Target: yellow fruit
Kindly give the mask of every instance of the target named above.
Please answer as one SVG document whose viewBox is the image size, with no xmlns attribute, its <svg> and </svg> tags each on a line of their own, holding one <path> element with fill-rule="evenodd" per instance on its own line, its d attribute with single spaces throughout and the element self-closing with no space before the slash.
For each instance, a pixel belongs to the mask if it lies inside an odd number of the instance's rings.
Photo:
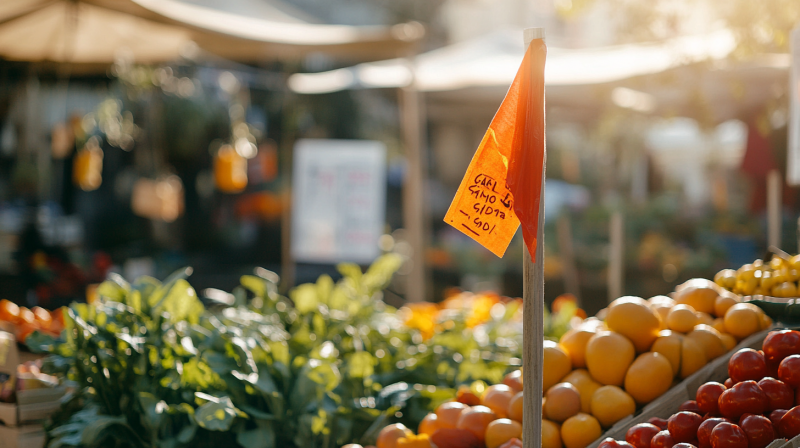
<svg viewBox="0 0 800 448">
<path fill-rule="evenodd" d="M 681 365 L 681 357 L 683 336 L 669 331 L 669 330 L 662 332 L 660 337 L 656 340 L 651 349 L 654 352 L 664 355 L 671 365 L 673 376 L 677 375 L 680 371 Z"/>
<path fill-rule="evenodd" d="M 649 352 L 639 356 L 631 365 L 626 374 L 625 381 L 625 391 L 632 396 L 637 403 L 642 404 L 646 404 L 665 393 L 670 387 L 674 376 L 671 363 L 666 356 L 656 352 Z"/>
<path fill-rule="evenodd" d="M 504 418 L 495 420 L 488 424 L 486 429 L 485 440 L 486 448 L 498 448 L 512 438 L 521 438 L 522 434 L 522 427 L 521 423 Z"/>
<path fill-rule="evenodd" d="M 602 430 L 600 424 L 596 418 L 591 415 L 584 413 L 580 413 L 568 419 L 562 424 L 560 432 L 562 441 L 566 448 L 584 448 L 601 436 Z"/>
<path fill-rule="evenodd" d="M 554 422 L 547 420 L 542 420 L 542 448 L 562 448 L 562 444 L 560 432 L 560 426 Z"/>
<path fill-rule="evenodd" d="M 617 386 L 603 386 L 596 391 L 593 395 L 591 405 L 592 413 L 597 419 L 603 427 L 609 427 L 625 417 L 634 413 L 636 406 L 634 399 L 627 393 Z"/>
<path fill-rule="evenodd" d="M 761 320 L 758 312 L 751 308 L 752 304 L 740 303 L 729 308 L 725 314 L 724 321 L 726 332 L 739 340 L 743 339 L 760 330 L 761 326 Z"/>
<path fill-rule="evenodd" d="M 716 273 L 714 280 L 717 285 L 726 289 L 731 290 L 735 286 L 736 278 L 736 271 L 729 269 L 725 269 Z"/>
<path fill-rule="evenodd" d="M 712 327 L 721 333 L 725 332 L 724 319 L 723 317 L 719 317 L 715 319 L 714 320 L 710 325 Z"/>
<path fill-rule="evenodd" d="M 769 263 L 770 268 L 774 270 L 779 270 L 784 267 L 785 263 L 783 259 L 777 255 L 773 255 L 773 256 Z"/>
<path fill-rule="evenodd" d="M 713 323 L 714 319 L 710 314 L 700 312 L 696 312 L 697 320 L 697 324 L 701 324 L 710 325 Z"/>
<path fill-rule="evenodd" d="M 737 341 L 733 336 L 728 333 L 723 332 L 719 332 L 722 340 L 725 345 L 727 351 L 731 350 L 737 345 Z"/>
<path fill-rule="evenodd" d="M 664 295 L 657 295 L 659 296 L 654 296 L 648 299 L 647 300 L 651 307 L 658 305 L 665 305 L 671 307 L 675 305 L 674 299 Z"/>
<path fill-rule="evenodd" d="M 661 329 L 667 329 L 666 320 L 667 315 L 671 309 L 675 304 L 674 300 L 672 298 L 665 296 L 655 296 L 648 299 L 651 309 L 656 312 L 659 316 L 661 320 Z"/>
<path fill-rule="evenodd" d="M 774 286 L 773 285 L 772 291 L 772 295 L 776 297 L 789 298 L 797 296 L 797 290 L 796 285 L 792 282 L 787 281 Z"/>
<path fill-rule="evenodd" d="M 712 360 L 726 352 L 725 346 L 720 336 L 720 333 L 712 327 L 708 325 L 700 324 L 695 327 L 686 337 L 695 341 L 702 347 L 708 360 Z M 726 323 L 726 329 L 728 326 Z"/>
<path fill-rule="evenodd" d="M 692 279 L 677 287 L 674 298 L 677 304 L 685 304 L 689 305 L 697 311 L 709 314 L 713 313 L 716 299 L 719 295 L 719 288 L 715 283 L 705 279 Z"/>
<path fill-rule="evenodd" d="M 798 255 L 794 255 L 788 262 L 788 263 L 792 268 L 796 269 L 800 269 L 800 254 Z"/>
<path fill-rule="evenodd" d="M 586 346 L 589 340 L 595 333 L 595 331 L 580 327 L 578 328 L 569 330 L 564 334 L 559 342 L 559 344 L 564 351 L 569 355 L 573 368 L 583 368 L 586 366 L 585 355 Z"/>
<path fill-rule="evenodd" d="M 677 305 L 672 308 L 667 315 L 667 327 L 671 330 L 682 333 L 686 333 L 692 330 L 698 322 L 698 318 L 694 309 L 688 305 L 683 304 L 681 305 Z"/>
<path fill-rule="evenodd" d="M 581 398 L 578 390 L 574 385 L 564 382 L 551 387 L 546 394 L 545 411 L 545 415 L 547 419 L 558 422 L 562 422 L 581 411 Z"/>
<path fill-rule="evenodd" d="M 543 391 L 547 391 L 551 387 L 557 383 L 572 370 L 572 367 L 570 359 L 566 352 L 554 342 L 545 340 L 544 343 L 543 381 Z"/>
<path fill-rule="evenodd" d="M 742 280 L 748 280 L 755 277 L 754 276 L 756 268 L 753 264 L 745 264 L 737 270 L 737 281 Z"/>
<path fill-rule="evenodd" d="M 376 444 L 377 448 L 396 448 L 398 439 L 408 437 L 414 434 L 411 431 L 401 423 L 396 423 L 384 427 L 379 433 Z"/>
<path fill-rule="evenodd" d="M 761 330 L 765 330 L 771 327 L 772 327 L 773 323 L 772 319 L 768 316 L 765 314 L 761 314 L 760 317 L 760 328 Z"/>
<path fill-rule="evenodd" d="M 763 271 L 761 277 L 759 284 L 760 290 L 767 292 L 771 291 L 771 289 L 775 284 L 775 279 L 772 275 L 772 273 L 768 271 Z"/>
<path fill-rule="evenodd" d="M 583 369 L 575 369 L 562 380 L 576 387 L 580 395 L 581 401 L 581 411 L 587 413 L 591 412 L 591 398 L 595 391 L 602 386 L 602 385 L 593 379 L 587 370 Z"/>
<path fill-rule="evenodd" d="M 708 361 L 705 351 L 701 345 L 695 340 L 686 337 L 682 340 L 681 349 L 681 367 L 680 376 L 683 380 L 706 365 Z"/>
<path fill-rule="evenodd" d="M 646 352 L 658 336 L 661 324 L 658 314 L 651 309 L 646 301 L 638 297 L 628 297 L 617 298 L 609 307 L 605 322 L 609 330 L 616 332 L 628 338 L 634 345 L 635 349 L 639 352 Z"/>
<path fill-rule="evenodd" d="M 635 350 L 632 342 L 620 334 L 612 331 L 606 331 L 598 333 L 589 340 L 586 350 L 586 361 L 589 373 L 599 383 L 607 385 L 622 385 L 625 374 L 635 355 Z"/>
<path fill-rule="evenodd" d="M 508 418 L 517 421 L 522 422 L 523 414 L 523 402 L 524 392 L 519 392 L 513 396 L 509 404 L 507 411 Z"/>
</svg>

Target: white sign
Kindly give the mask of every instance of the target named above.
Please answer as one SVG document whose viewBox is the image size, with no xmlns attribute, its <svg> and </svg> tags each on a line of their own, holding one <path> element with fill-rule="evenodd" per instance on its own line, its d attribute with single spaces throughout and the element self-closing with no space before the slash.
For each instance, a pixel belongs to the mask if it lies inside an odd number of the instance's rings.
<svg viewBox="0 0 800 448">
<path fill-rule="evenodd" d="M 788 155 L 787 168 L 787 184 L 795 186 L 800 185 L 800 26 L 792 31 L 790 39 L 790 50 L 792 59 L 792 63 L 790 75 L 790 115 L 788 129 L 788 146 L 787 151 Z"/>
<path fill-rule="evenodd" d="M 385 217 L 386 183 L 386 148 L 382 142 L 361 140 L 322 140 L 304 139 L 297 142 L 294 149 L 293 174 L 292 229 L 292 255 L 295 261 L 322 263 L 334 263 L 345 261 L 367 264 L 373 261 L 380 253 L 378 241 L 383 232 Z"/>
</svg>

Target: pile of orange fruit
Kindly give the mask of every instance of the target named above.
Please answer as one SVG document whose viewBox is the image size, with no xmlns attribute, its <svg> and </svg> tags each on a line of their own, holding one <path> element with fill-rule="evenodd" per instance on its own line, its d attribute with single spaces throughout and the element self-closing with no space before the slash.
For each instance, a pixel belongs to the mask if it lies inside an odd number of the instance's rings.
<svg viewBox="0 0 800 448">
<path fill-rule="evenodd" d="M 0 301 L 0 329 L 14 330 L 17 341 L 24 343 L 28 336 L 35 331 L 39 331 L 57 337 L 64 328 L 64 324 L 63 307 L 51 312 L 43 308 L 37 306 L 30 309 L 19 306 L 8 300 L 4 299 Z"/>
<path fill-rule="evenodd" d="M 728 269 L 722 270 L 715 275 L 715 283 L 729 291 L 746 296 L 753 295 L 763 295 L 782 298 L 795 298 L 800 294 L 800 287 L 798 283 L 800 279 L 800 255 L 784 258 L 775 254 L 768 264 L 759 258 L 752 263 L 741 266 L 738 270 Z"/>
<path fill-rule="evenodd" d="M 669 390 L 673 385 L 697 371 L 709 362 L 734 348 L 742 339 L 772 326 L 772 320 L 757 306 L 742 302 L 740 296 L 709 280 L 693 279 L 677 287 L 671 297 L 658 296 L 647 299 L 629 296 L 617 299 L 595 317 L 578 322 L 556 342 L 544 341 L 542 448 L 584 448 L 601 436 L 602 432 Z M 507 374 L 502 384 L 477 389 L 462 387 L 454 401 L 444 403 L 422 420 L 416 434 L 401 424 L 388 425 L 379 435 L 377 448 L 441 448 L 474 447 L 501 448 L 515 446 L 522 433 L 522 380 L 521 369 Z"/>
</svg>

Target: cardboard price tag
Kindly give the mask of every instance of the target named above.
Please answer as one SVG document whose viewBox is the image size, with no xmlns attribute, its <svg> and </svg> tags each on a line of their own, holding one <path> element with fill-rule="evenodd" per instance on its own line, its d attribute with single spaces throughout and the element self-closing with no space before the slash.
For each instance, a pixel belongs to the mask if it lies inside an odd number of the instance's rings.
<svg viewBox="0 0 800 448">
<path fill-rule="evenodd" d="M 449 224 L 472 238 L 499 257 L 503 256 L 520 223 L 513 210 L 513 196 L 506 185 L 507 159 L 500 153 L 494 131 L 490 128 L 486 133 L 470 164 L 444 220 Z"/>
</svg>

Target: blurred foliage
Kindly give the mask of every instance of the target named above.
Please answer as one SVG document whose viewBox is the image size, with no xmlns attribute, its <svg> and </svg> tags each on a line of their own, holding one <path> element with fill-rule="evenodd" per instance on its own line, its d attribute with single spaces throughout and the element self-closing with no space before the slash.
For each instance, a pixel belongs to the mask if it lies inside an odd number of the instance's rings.
<svg viewBox="0 0 800 448">
<path fill-rule="evenodd" d="M 277 294 L 277 275 L 259 269 L 260 276 L 245 276 L 230 295 L 232 303 L 205 306 L 186 279 L 188 269 L 179 271 L 163 282 L 144 276 L 131 284 L 114 274 L 98 288 L 99 300 L 93 304 L 72 304 L 60 341 L 36 334 L 30 338 L 31 350 L 50 353 L 43 370 L 60 375 L 75 385 L 75 390 L 48 424 L 49 447 L 248 447 L 336 447 L 351 442 L 373 442 L 378 430 L 395 418 L 414 427 L 432 407 L 454 396 L 456 386 L 476 381 L 499 382 L 507 371 L 520 363 L 521 333 L 508 330 L 518 307 L 492 306 L 482 311 L 480 324 L 464 310 L 449 310 L 448 324 L 426 340 L 420 331 L 404 325 L 401 313 L 383 303 L 381 292 L 403 260 L 393 253 L 380 258 L 364 272 L 355 264 L 338 265 L 343 277 L 338 283 L 323 275 L 316 283 L 297 286 L 286 298 Z"/>
</svg>

